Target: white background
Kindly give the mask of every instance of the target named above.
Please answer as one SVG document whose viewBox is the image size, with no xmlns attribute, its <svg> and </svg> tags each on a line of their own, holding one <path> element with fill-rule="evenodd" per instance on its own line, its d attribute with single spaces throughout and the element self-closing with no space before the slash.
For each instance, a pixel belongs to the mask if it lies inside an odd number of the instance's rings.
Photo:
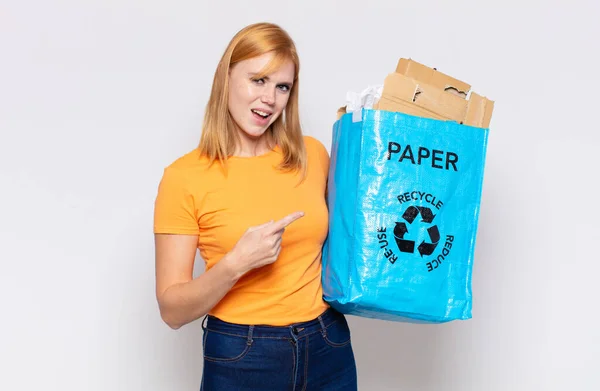
<svg viewBox="0 0 600 391">
<path fill-rule="evenodd" d="M 277 22 L 296 40 L 301 59 L 301 112 L 305 133 L 316 137 L 330 149 L 332 124 L 348 90 L 359 91 L 372 84 L 380 84 L 401 57 L 410 57 L 470 83 L 474 90 L 496 101 L 490 134 L 473 278 L 474 306 L 472 320 L 441 325 L 414 325 L 350 317 L 361 390 L 600 390 L 600 339 L 597 321 L 600 272 L 600 216 L 598 158 L 600 139 L 598 124 L 600 6 L 594 1 L 347 1 L 235 1 L 147 0 L 0 1 L 0 310 L 0 390 L 198 390 L 201 373 L 201 329 L 198 321 L 174 332 L 161 322 L 154 294 L 153 203 L 163 167 L 196 146 L 215 67 L 229 39 L 243 26 L 258 21 Z"/>
</svg>

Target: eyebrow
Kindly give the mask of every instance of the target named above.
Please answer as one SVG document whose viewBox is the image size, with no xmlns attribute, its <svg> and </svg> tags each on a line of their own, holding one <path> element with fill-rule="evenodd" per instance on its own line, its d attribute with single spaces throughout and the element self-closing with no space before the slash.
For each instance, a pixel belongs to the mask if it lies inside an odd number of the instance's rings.
<svg viewBox="0 0 600 391">
<path fill-rule="evenodd" d="M 293 82 L 291 81 L 284 81 L 277 84 L 285 84 L 289 86 L 293 85 Z M 250 77 L 254 77 L 260 73 L 249 72 L 251 73 L 248 73 Z M 267 76 L 263 76 L 262 79 L 264 79 L 267 81 L 271 80 L 269 79 L 271 78 Z"/>
</svg>

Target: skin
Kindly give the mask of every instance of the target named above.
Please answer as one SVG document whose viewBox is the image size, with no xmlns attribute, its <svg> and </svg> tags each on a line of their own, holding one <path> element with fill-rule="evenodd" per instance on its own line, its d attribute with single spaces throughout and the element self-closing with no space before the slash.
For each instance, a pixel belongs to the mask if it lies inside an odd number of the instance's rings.
<svg viewBox="0 0 600 391">
<path fill-rule="evenodd" d="M 249 227 L 233 248 L 208 271 L 193 279 L 193 267 L 198 241 L 198 235 L 155 234 L 156 294 L 162 319 L 170 328 L 177 329 L 204 316 L 222 299 L 242 276 L 251 270 L 273 263 L 277 260 L 281 247 L 282 236 L 287 226 L 303 216 L 304 212 L 296 212 L 276 221 L 270 221 L 258 226 Z M 230 88 L 228 106 L 241 140 L 236 147 L 235 156 L 256 156 L 266 153 L 269 149 L 265 134 L 270 125 L 280 116 L 287 104 L 295 70 L 292 61 L 285 62 L 276 70 L 263 79 L 256 80 L 255 75 L 272 59 L 272 53 L 242 61 L 230 69 Z M 265 124 L 254 118 L 253 109 L 270 114 Z"/>
<path fill-rule="evenodd" d="M 255 79 L 256 74 L 267 65 L 272 58 L 272 54 L 268 53 L 261 56 L 246 60 L 234 66 L 230 72 L 229 110 L 237 126 L 237 130 L 241 140 L 234 155 L 241 156 L 256 156 L 268 151 L 264 134 L 269 127 L 281 114 L 287 105 L 290 90 L 293 84 L 294 76 L 294 64 L 290 61 L 285 62 L 273 73 L 262 79 Z M 269 114 L 268 124 L 257 124 L 252 109 L 260 110 Z"/>
</svg>

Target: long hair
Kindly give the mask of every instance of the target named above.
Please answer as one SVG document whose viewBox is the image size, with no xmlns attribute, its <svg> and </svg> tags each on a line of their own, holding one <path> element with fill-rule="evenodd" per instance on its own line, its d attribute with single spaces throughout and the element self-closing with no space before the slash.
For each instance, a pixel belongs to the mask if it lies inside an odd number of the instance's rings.
<svg viewBox="0 0 600 391">
<path fill-rule="evenodd" d="M 229 86 L 229 72 L 232 66 L 239 62 L 271 52 L 274 54 L 270 63 L 255 77 L 260 78 L 277 69 L 283 63 L 289 60 L 295 65 L 295 71 L 294 80 L 285 110 L 271 125 L 267 131 L 266 136 L 271 147 L 278 145 L 281 149 L 283 158 L 279 168 L 286 171 L 298 170 L 304 175 L 306 168 L 306 154 L 300 122 L 298 107 L 299 74 L 300 66 L 298 55 L 293 41 L 286 31 L 277 25 L 269 23 L 256 23 L 248 26 L 241 30 L 233 37 L 225 51 L 218 65 L 214 76 L 211 94 L 207 104 L 199 147 L 200 154 L 208 158 L 211 165 L 217 158 L 225 167 L 227 158 L 234 153 L 239 136 L 228 108 Z"/>
</svg>

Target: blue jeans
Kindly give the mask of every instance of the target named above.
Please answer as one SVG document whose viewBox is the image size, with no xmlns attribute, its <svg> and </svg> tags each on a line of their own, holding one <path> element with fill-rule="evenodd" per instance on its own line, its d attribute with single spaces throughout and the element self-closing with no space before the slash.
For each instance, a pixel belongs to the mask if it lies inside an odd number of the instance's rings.
<svg viewBox="0 0 600 391">
<path fill-rule="evenodd" d="M 357 390 L 357 374 L 349 327 L 344 315 L 330 308 L 314 320 L 282 327 L 241 325 L 224 322 L 212 316 L 207 316 L 204 328 L 204 367 L 202 379 L 201 391 L 235 391 L 239 390 L 266 391 L 293 391 L 308 390 L 331 391 L 337 390 L 350 391 Z"/>
</svg>

